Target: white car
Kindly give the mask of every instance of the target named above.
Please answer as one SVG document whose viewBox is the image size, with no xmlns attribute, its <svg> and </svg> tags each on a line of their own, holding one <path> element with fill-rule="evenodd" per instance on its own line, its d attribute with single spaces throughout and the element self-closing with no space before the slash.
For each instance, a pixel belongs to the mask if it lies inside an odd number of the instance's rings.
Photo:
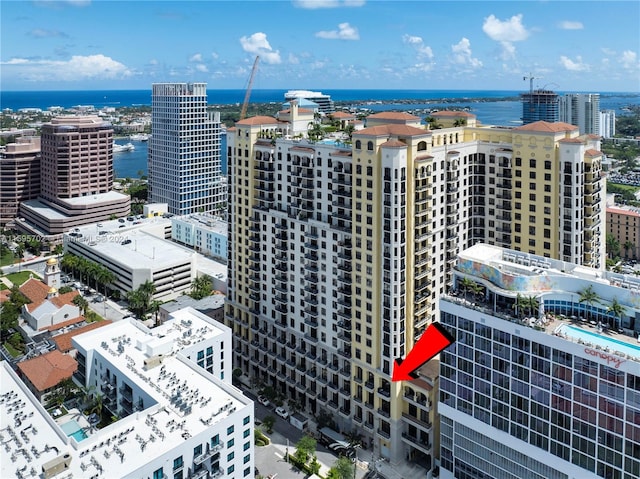
<svg viewBox="0 0 640 479">
<path fill-rule="evenodd" d="M 263 405 L 263 406 L 268 407 L 270 406 L 270 402 L 265 396 L 261 395 L 259 396 L 258 397 L 258 402 Z"/>
<path fill-rule="evenodd" d="M 275 410 L 276 414 L 281 417 L 281 418 L 286 419 L 288 418 L 289 414 L 283 407 L 277 407 Z"/>
</svg>

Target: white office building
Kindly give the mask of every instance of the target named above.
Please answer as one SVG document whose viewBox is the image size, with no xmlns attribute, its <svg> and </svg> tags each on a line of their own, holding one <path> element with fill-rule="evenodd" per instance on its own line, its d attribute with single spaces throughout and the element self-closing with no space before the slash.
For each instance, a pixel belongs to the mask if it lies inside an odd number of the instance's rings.
<svg viewBox="0 0 640 479">
<path fill-rule="evenodd" d="M 611 138 L 615 136 L 616 130 L 615 126 L 616 122 L 616 115 L 614 110 L 606 110 L 600 112 L 600 130 L 599 134 L 604 138 Z"/>
<path fill-rule="evenodd" d="M 188 308 L 174 313 L 168 322 L 152 331 L 133 321 L 124 320 L 74 338 L 73 343 L 78 352 L 78 368 L 74 378 L 103 397 L 102 415 L 112 414 L 120 419 L 100 429 L 86 425 L 88 418 L 83 415 L 64 414 L 55 420 L 39 403 L 6 363 L 0 367 L 0 416 L 2 424 L 3 459 L 0 466 L 0 477 L 119 478 L 219 478 L 238 479 L 254 476 L 253 435 L 253 403 L 231 384 L 231 331 L 203 314 Z"/>
<path fill-rule="evenodd" d="M 287 102 L 298 99 L 299 100 L 307 100 L 316 104 L 320 113 L 329 114 L 335 111 L 335 105 L 330 95 L 324 94 L 321 92 L 305 90 L 289 90 L 284 96 Z"/>
<path fill-rule="evenodd" d="M 152 134 L 148 149 L 149 191 L 150 202 L 167 203 L 170 213 L 182 215 L 191 213 L 211 211 L 226 200 L 222 195 L 220 184 L 221 173 L 220 140 L 220 113 L 210 114 L 207 110 L 207 98 L 206 83 L 162 83 L 152 85 Z"/>
<path fill-rule="evenodd" d="M 459 254 L 454 273 L 455 290 L 440 297 L 441 322 L 457 340 L 441 354 L 440 387 L 440 477 L 467 479 L 588 479 L 592 478 L 633 479 L 640 477 L 640 345 L 636 339 L 640 328 L 639 279 L 635 277 L 612 273 L 495 246 L 478 244 Z"/>
<path fill-rule="evenodd" d="M 578 127 L 580 134 L 589 134 L 600 135 L 600 94 L 566 94 L 559 98 L 559 121 L 567 123 Z"/>
</svg>

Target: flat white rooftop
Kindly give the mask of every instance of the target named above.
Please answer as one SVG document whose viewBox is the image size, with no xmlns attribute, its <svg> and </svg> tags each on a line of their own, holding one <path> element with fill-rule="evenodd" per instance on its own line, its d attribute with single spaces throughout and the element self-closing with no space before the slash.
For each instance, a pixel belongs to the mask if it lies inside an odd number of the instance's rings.
<svg viewBox="0 0 640 479">
<path fill-rule="evenodd" d="M 224 333 L 213 321 L 190 308 L 173 314 L 174 319 L 157 328 L 150 330 L 126 320 L 101 328 L 98 334 L 90 332 L 73 339 L 86 348 L 93 348 L 116 369 L 127 376 L 127 381 L 146 391 L 156 403 L 95 432 L 87 431 L 88 437 L 78 442 L 72 437 L 68 437 L 36 400 L 6 363 L 0 364 L 0 441 L 3 449 L 0 470 L 0 477 L 41 477 L 43 464 L 65 454 L 71 455 L 69 469 L 56 477 L 62 478 L 81 477 L 126 477 L 144 465 L 178 447 L 186 438 L 213 430 L 215 424 L 242 408 L 247 408 L 247 416 L 253 409 L 252 402 L 244 397 L 236 388 L 219 380 L 184 357 L 178 350 L 200 340 Z M 166 355 L 161 366 L 146 370 L 143 361 L 149 357 L 137 346 L 140 342 L 147 345 L 163 343 L 172 340 L 172 353 Z"/>
<path fill-rule="evenodd" d="M 193 225 L 197 227 L 206 229 L 210 231 L 226 237 L 228 232 L 228 226 L 227 222 L 217 217 L 210 215 L 196 213 L 188 215 L 178 216 L 171 217 L 172 221 L 178 221 Z"/>
<path fill-rule="evenodd" d="M 96 254 L 103 257 L 111 259 L 132 269 L 141 269 L 145 268 L 154 271 L 173 265 L 189 262 L 195 257 L 195 252 L 164 239 L 153 235 L 145 231 L 135 228 L 127 230 L 123 229 L 100 235 L 95 227 L 91 228 L 80 228 L 81 237 L 64 236 L 66 241 L 82 243 Z"/>
</svg>

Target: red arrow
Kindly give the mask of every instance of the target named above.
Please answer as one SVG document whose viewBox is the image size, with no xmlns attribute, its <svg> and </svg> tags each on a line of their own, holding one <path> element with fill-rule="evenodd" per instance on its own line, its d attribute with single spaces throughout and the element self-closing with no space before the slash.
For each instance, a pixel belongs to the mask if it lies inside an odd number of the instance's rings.
<svg viewBox="0 0 640 479">
<path fill-rule="evenodd" d="M 438 323 L 431 323 L 404 360 L 399 358 L 395 360 L 392 377 L 392 381 L 412 380 L 417 378 L 415 371 L 428 361 L 455 341 L 452 335 Z"/>
</svg>

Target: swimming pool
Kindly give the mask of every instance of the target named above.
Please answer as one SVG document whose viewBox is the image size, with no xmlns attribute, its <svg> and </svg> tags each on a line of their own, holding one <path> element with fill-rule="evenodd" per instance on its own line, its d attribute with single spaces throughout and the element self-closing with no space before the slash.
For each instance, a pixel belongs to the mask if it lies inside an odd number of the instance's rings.
<svg viewBox="0 0 640 479">
<path fill-rule="evenodd" d="M 586 342 L 592 343 L 598 345 L 602 348 L 609 348 L 610 351 L 619 351 L 632 356 L 640 358 L 640 346 L 638 346 L 592 332 L 573 326 L 564 324 L 558 331 L 565 334 L 573 339 L 581 339 Z"/>
<path fill-rule="evenodd" d="M 65 423 L 60 426 L 63 431 L 68 437 L 72 437 L 78 442 L 82 441 L 88 437 L 80 425 L 73 419 Z"/>
</svg>

